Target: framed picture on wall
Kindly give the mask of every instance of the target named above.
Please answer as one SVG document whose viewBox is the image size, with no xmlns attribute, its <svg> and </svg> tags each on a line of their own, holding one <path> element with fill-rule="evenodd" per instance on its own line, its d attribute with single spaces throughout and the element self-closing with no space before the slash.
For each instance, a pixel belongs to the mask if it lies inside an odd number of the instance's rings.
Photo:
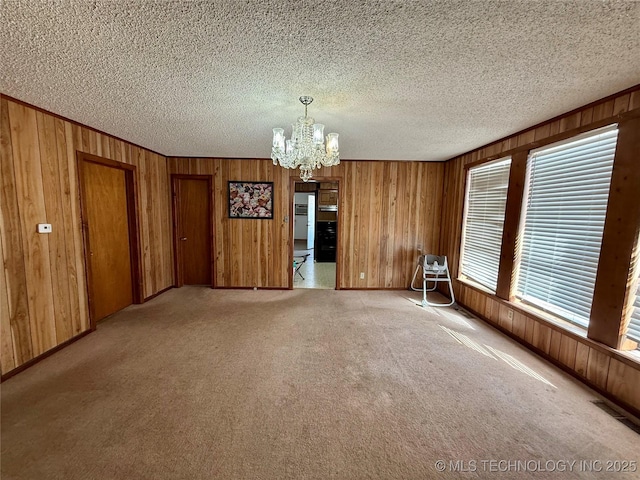
<svg viewBox="0 0 640 480">
<path fill-rule="evenodd" d="M 229 218 L 273 219 L 273 182 L 228 181 Z"/>
</svg>

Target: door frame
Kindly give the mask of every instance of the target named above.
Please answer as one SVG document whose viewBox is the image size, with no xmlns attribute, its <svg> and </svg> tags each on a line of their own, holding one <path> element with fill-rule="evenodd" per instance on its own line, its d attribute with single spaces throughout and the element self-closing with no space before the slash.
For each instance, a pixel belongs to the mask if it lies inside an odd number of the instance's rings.
<svg viewBox="0 0 640 480">
<path fill-rule="evenodd" d="M 84 166 L 85 162 L 92 163 L 115 169 L 123 170 L 125 175 L 125 190 L 127 206 L 129 242 L 132 280 L 132 299 L 134 304 L 143 304 L 142 271 L 141 259 L 137 201 L 137 167 L 132 165 L 78 151 L 76 152 L 80 199 L 81 228 L 83 236 L 83 242 L 87 295 L 89 311 L 90 328 L 95 331 L 96 325 L 93 292 L 89 237 L 87 213 L 85 200 L 86 198 Z"/>
<path fill-rule="evenodd" d="M 341 290 L 340 280 L 341 270 L 341 234 L 342 230 L 341 213 L 343 207 L 343 203 L 341 191 L 342 177 L 326 176 L 314 177 L 311 179 L 318 183 L 325 182 L 334 182 L 338 183 L 338 208 L 336 221 L 338 229 L 338 234 L 336 240 L 336 267 L 335 290 Z M 294 247 L 295 241 L 294 236 L 294 224 L 295 212 L 294 208 L 295 198 L 295 183 L 303 183 L 300 178 L 292 175 L 290 176 L 289 201 L 289 241 L 290 245 L 289 254 L 288 271 L 291 272 L 294 259 Z M 288 289 L 292 290 L 294 280 L 293 275 L 289 274 Z"/>
<path fill-rule="evenodd" d="M 215 247 L 215 238 L 213 232 L 213 220 L 214 202 L 212 186 L 213 182 L 212 175 L 190 174 L 170 174 L 171 193 L 172 203 L 172 221 L 174 252 L 174 286 L 178 288 L 184 286 L 183 274 L 179 257 L 178 216 L 177 194 L 176 183 L 178 179 L 206 180 L 207 184 L 209 199 L 208 219 L 209 219 L 209 243 L 211 253 L 210 258 L 211 288 L 215 288 L 216 284 L 216 280 L 214 267 Z"/>
</svg>

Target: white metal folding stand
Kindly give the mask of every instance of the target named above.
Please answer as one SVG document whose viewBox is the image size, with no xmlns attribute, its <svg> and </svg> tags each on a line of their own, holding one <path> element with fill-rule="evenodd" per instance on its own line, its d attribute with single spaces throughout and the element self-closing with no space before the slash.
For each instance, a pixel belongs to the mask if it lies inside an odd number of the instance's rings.
<svg viewBox="0 0 640 480">
<path fill-rule="evenodd" d="M 294 282 L 296 274 L 300 276 L 304 281 L 305 279 L 300 271 L 300 269 L 305 262 L 306 264 L 307 258 L 312 254 L 308 253 L 306 254 L 294 255 L 293 267 L 294 269 Z"/>
<path fill-rule="evenodd" d="M 422 307 L 431 306 L 451 306 L 455 301 L 453 289 L 446 256 L 442 256 L 427 254 L 419 256 L 418 262 L 410 286 L 411 290 L 418 291 L 422 290 L 423 294 Z M 447 282 L 449 289 L 451 299 L 449 303 L 437 303 L 429 302 L 427 298 L 427 292 L 431 292 L 436 290 L 438 282 Z M 420 268 L 422 271 L 422 288 L 415 288 L 414 283 L 418 275 Z M 433 288 L 428 288 L 428 282 L 433 282 Z"/>
</svg>

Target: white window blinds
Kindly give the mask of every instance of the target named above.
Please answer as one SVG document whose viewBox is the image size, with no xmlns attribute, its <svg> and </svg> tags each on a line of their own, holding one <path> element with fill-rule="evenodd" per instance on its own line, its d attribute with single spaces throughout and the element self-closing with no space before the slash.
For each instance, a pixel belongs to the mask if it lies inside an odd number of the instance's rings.
<svg viewBox="0 0 640 480">
<path fill-rule="evenodd" d="M 627 331 L 627 336 L 635 341 L 640 342 L 640 278 L 636 278 L 637 289 L 635 293 L 635 300 L 632 311 L 631 318 Z M 637 240 L 634 262 L 640 262 L 640 234 Z M 637 269 L 639 276 L 640 274 L 640 265 Z"/>
<path fill-rule="evenodd" d="M 640 343 L 640 282 L 639 282 L 634 305 L 634 309 L 633 309 L 630 323 L 628 327 L 627 334 L 628 337 Z"/>
<path fill-rule="evenodd" d="M 604 224 L 617 137 L 617 126 L 614 125 L 536 150 L 531 151 L 529 159 L 529 180 L 517 294 L 520 299 L 584 327 L 588 325 Z"/>
<path fill-rule="evenodd" d="M 472 280 L 494 291 L 496 289 L 504 220 L 511 159 L 505 158 L 469 169 L 463 229 L 461 261 L 460 265 L 462 274 Z"/>
</svg>

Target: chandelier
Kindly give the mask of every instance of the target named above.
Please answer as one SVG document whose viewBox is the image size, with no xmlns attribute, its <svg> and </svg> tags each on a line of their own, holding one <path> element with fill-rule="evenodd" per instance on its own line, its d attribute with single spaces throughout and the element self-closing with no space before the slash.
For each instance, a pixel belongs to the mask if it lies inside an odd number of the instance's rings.
<svg viewBox="0 0 640 480">
<path fill-rule="evenodd" d="M 305 107 L 305 114 L 297 119 L 296 123 L 292 125 L 292 134 L 285 144 L 284 128 L 273 128 L 273 142 L 271 158 L 274 164 L 287 168 L 300 168 L 300 178 L 306 183 L 312 176 L 312 171 L 323 166 L 334 166 L 340 163 L 337 133 L 329 133 L 326 138 L 326 149 L 324 143 L 324 125 L 314 123 L 314 119 L 307 116 L 307 107 L 314 99 L 309 96 L 302 96 L 298 99 Z"/>
</svg>

